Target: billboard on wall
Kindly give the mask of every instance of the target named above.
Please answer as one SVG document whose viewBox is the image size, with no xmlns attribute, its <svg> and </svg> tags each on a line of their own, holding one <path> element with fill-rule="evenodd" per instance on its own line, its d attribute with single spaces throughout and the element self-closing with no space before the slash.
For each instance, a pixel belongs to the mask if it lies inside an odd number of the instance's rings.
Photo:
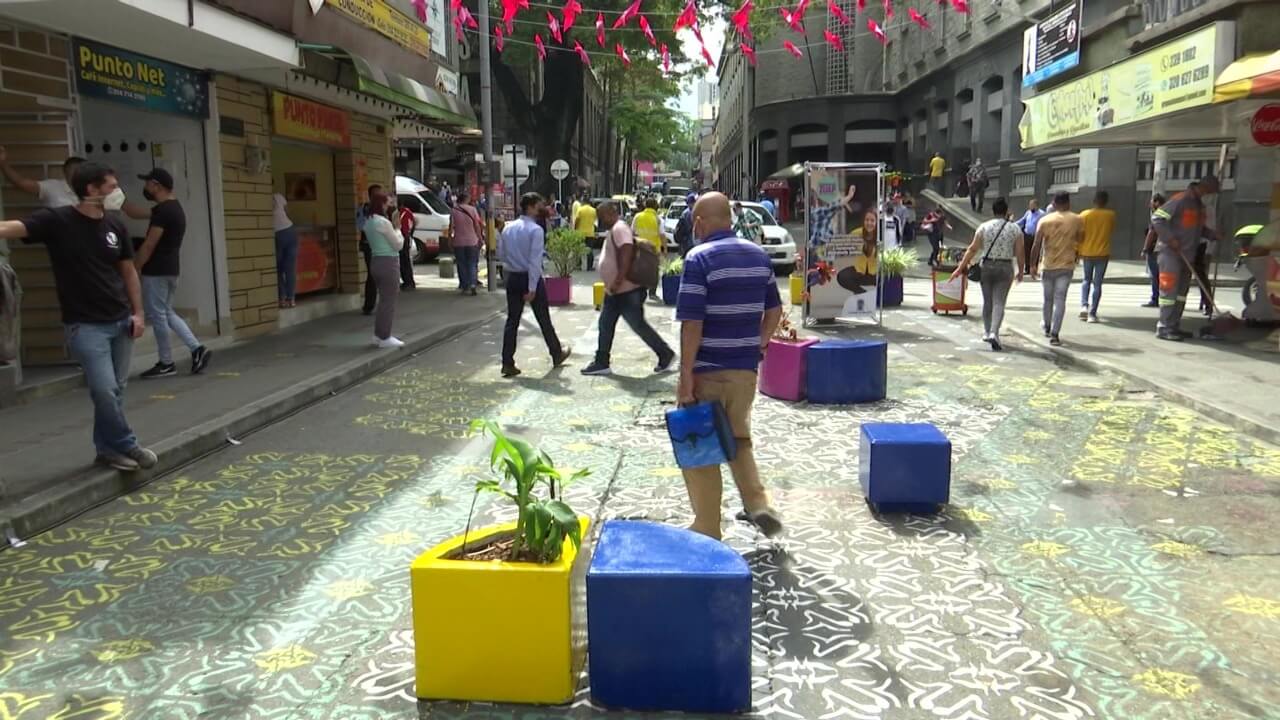
<svg viewBox="0 0 1280 720">
<path fill-rule="evenodd" d="M 1067 6 L 1050 14 L 1046 19 L 1024 31 L 1023 52 L 1023 87 L 1032 86 L 1077 66 L 1080 61 L 1081 29 L 1081 2 L 1072 2 Z"/>
<path fill-rule="evenodd" d="M 208 83 L 204 73 L 153 58 L 75 38 L 73 43 L 76 89 L 81 96 L 99 98 L 128 105 L 141 110 L 171 113 L 204 119 L 209 115 Z"/>
</svg>

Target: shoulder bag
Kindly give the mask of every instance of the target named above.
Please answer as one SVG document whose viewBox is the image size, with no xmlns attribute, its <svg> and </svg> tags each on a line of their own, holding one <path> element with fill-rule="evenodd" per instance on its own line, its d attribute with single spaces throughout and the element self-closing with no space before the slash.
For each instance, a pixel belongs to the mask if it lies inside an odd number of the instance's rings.
<svg viewBox="0 0 1280 720">
<path fill-rule="evenodd" d="M 967 274 L 969 281 L 977 283 L 981 281 L 981 265 L 986 261 L 1003 231 L 1010 222 L 1006 219 L 998 229 L 991 241 L 981 261 L 969 267 Z"/>
<path fill-rule="evenodd" d="M 635 249 L 633 260 L 628 271 L 626 279 L 635 284 L 645 288 L 656 288 L 659 282 L 659 258 L 655 247 L 650 243 L 637 238 L 633 238 L 633 245 Z M 615 242 L 615 250 L 619 249 Z M 610 243 L 613 238 L 610 234 Z"/>
</svg>

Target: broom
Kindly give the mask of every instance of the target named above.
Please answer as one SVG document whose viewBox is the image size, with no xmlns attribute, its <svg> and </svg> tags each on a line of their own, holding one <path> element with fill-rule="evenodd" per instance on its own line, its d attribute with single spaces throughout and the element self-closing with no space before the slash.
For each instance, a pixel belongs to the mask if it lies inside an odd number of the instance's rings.
<svg viewBox="0 0 1280 720">
<path fill-rule="evenodd" d="M 1215 294 L 1206 288 L 1203 280 L 1179 250 L 1179 255 L 1190 270 L 1203 295 L 1208 299 L 1212 312 L 1209 324 L 1199 330 L 1199 336 L 1203 339 L 1217 339 L 1242 327 L 1244 322 L 1229 312 L 1222 312 L 1216 304 Z M 1223 178 L 1226 166 L 1228 145 L 1224 143 L 1220 147 L 1217 165 L 1217 177 Z M 1214 275 L 1213 290 L 1217 289 L 1218 252 L 1213 252 Z M 1215 202 L 1216 216 L 1215 228 L 1221 228 L 1224 219 L 1221 209 L 1217 208 Z"/>
</svg>

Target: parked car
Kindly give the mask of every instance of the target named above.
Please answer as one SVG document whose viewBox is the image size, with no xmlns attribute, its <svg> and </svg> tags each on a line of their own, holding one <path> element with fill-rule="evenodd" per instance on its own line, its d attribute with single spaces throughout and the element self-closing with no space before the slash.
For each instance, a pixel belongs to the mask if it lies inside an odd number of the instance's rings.
<svg viewBox="0 0 1280 720">
<path fill-rule="evenodd" d="M 413 235 L 415 243 L 414 262 L 425 262 L 437 257 L 439 253 L 441 235 L 450 224 L 450 209 L 431 189 L 414 179 L 406 176 L 396 176 L 397 205 L 409 208 L 415 215 L 416 225 Z"/>
<path fill-rule="evenodd" d="M 795 268 L 796 245 L 790 233 L 768 211 L 764 206 L 755 202 L 741 202 L 742 207 L 754 211 L 761 219 L 763 235 L 762 245 L 769 256 L 772 265 L 775 271 L 783 274 L 793 272 Z"/>
<path fill-rule="evenodd" d="M 674 232 L 680 218 L 686 207 L 686 202 L 682 200 L 671 204 L 664 213 L 660 220 L 660 232 L 662 236 L 666 250 L 669 252 L 676 251 L 679 249 L 674 240 Z"/>
</svg>

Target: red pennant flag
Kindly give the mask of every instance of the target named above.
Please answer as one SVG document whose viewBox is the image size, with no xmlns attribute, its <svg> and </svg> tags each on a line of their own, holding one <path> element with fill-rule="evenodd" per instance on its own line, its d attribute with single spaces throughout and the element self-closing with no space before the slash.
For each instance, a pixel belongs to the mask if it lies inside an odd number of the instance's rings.
<svg viewBox="0 0 1280 720">
<path fill-rule="evenodd" d="M 615 43 L 615 53 L 622 61 L 624 67 L 630 67 L 631 61 L 623 46 L 619 43 Z"/>
<path fill-rule="evenodd" d="M 549 10 L 546 14 L 547 22 L 551 37 L 555 40 L 557 44 L 563 44 L 563 36 L 557 19 Z"/>
<path fill-rule="evenodd" d="M 866 7 L 866 0 L 857 0 L 856 4 L 857 6 L 857 12 L 861 12 L 865 11 Z"/>
<path fill-rule="evenodd" d="M 462 0 L 450 0 L 450 7 L 452 11 L 456 14 L 462 6 Z"/>
<path fill-rule="evenodd" d="M 962 14 L 968 14 L 970 10 L 967 0 L 951 0 L 951 2 L 953 9 Z"/>
<path fill-rule="evenodd" d="M 642 15 L 640 15 L 638 20 L 640 29 L 651 46 L 656 47 L 657 45 L 657 40 L 646 17 Z"/>
<path fill-rule="evenodd" d="M 599 11 L 595 20 L 596 40 L 600 48 L 605 48 L 605 35 L 603 14 Z"/>
<path fill-rule="evenodd" d="M 756 53 L 753 47 L 742 43 L 739 43 L 740 50 L 748 60 L 752 66 L 756 66 Z"/>
<path fill-rule="evenodd" d="M 664 75 L 670 73 L 671 67 L 671 61 L 668 47 L 665 43 L 660 46 L 662 65 Z"/>
<path fill-rule="evenodd" d="M 829 30 L 824 30 L 824 38 L 827 43 L 835 48 L 840 52 L 844 52 L 844 48 L 843 41 Z"/>
<path fill-rule="evenodd" d="M 546 50 L 540 34 L 535 34 L 535 45 L 538 56 L 541 61 L 545 61 L 546 57 Z"/>
<path fill-rule="evenodd" d="M 500 53 L 504 47 L 504 36 L 502 26 L 499 24 L 494 26 L 495 49 Z"/>
<path fill-rule="evenodd" d="M 506 31 L 507 35 L 513 35 L 513 21 L 519 11 L 519 6 L 517 0 L 502 0 L 503 10 L 503 22 L 506 27 Z"/>
<path fill-rule="evenodd" d="M 706 45 L 702 43 L 701 48 L 701 54 L 703 58 L 709 67 L 713 69 L 716 67 L 715 63 Z"/>
<path fill-rule="evenodd" d="M 465 42 L 463 26 L 460 16 L 454 16 L 453 25 L 455 29 L 455 36 L 459 42 Z"/>
<path fill-rule="evenodd" d="M 795 57 L 800 59 L 803 55 L 803 52 L 793 43 L 789 39 L 783 42 L 784 49 Z"/>
<path fill-rule="evenodd" d="M 676 20 L 673 27 L 673 31 L 678 31 L 684 27 L 691 27 L 696 24 L 697 18 L 696 7 L 693 0 L 689 0 L 685 7 L 679 15 Z"/>
<path fill-rule="evenodd" d="M 460 11 L 460 16 L 464 24 L 469 28 L 474 30 L 479 28 L 479 23 L 466 7 L 462 7 Z"/>
<path fill-rule="evenodd" d="M 892 4 L 892 0 L 883 0 L 884 18 L 885 16 L 886 21 L 892 20 L 894 16 L 894 12 Z"/>
<path fill-rule="evenodd" d="M 888 41 L 886 33 L 874 19 L 867 19 L 867 27 L 870 32 L 875 35 L 882 44 L 887 45 Z"/>
<path fill-rule="evenodd" d="M 426 0 L 412 0 L 412 5 L 415 11 L 416 16 L 420 22 L 426 22 L 428 16 Z"/>
<path fill-rule="evenodd" d="M 696 24 L 690 28 L 693 34 L 699 43 L 704 43 L 703 37 L 699 26 Z"/>
<path fill-rule="evenodd" d="M 840 7 L 839 7 L 837 3 L 831 0 L 828 0 L 828 6 L 830 13 L 836 17 L 842 25 L 848 25 L 852 22 Z"/>
<path fill-rule="evenodd" d="M 574 43 L 574 50 L 581 62 L 585 65 L 590 66 L 590 60 L 589 55 L 580 42 L 575 40 Z"/>
<path fill-rule="evenodd" d="M 750 17 L 753 7 L 752 0 L 745 0 L 735 13 L 731 17 L 731 22 L 740 34 L 745 37 L 750 37 L 751 35 L 749 24 Z"/>
<path fill-rule="evenodd" d="M 567 33 L 572 26 L 576 18 L 582 13 L 583 9 L 580 3 L 575 0 L 567 0 L 562 9 L 562 31 Z"/>
<path fill-rule="evenodd" d="M 908 8 L 908 16 L 913 22 L 923 29 L 927 30 L 931 28 L 931 26 L 926 17 L 919 12 L 914 8 Z"/>
<path fill-rule="evenodd" d="M 529 4 L 529 0 L 517 0 L 517 4 L 519 8 L 525 10 L 529 9 L 530 5 Z"/>
<path fill-rule="evenodd" d="M 801 23 L 802 17 L 794 11 L 789 11 L 785 8 L 779 8 L 780 13 L 785 23 L 794 31 L 798 33 L 804 33 L 804 29 Z"/>
<path fill-rule="evenodd" d="M 617 29 L 626 25 L 632 19 L 638 15 L 642 0 L 635 0 L 632 4 L 625 9 L 612 26 L 612 29 Z"/>
<path fill-rule="evenodd" d="M 800 0 L 792 14 L 800 21 L 803 21 L 810 0 Z"/>
</svg>

